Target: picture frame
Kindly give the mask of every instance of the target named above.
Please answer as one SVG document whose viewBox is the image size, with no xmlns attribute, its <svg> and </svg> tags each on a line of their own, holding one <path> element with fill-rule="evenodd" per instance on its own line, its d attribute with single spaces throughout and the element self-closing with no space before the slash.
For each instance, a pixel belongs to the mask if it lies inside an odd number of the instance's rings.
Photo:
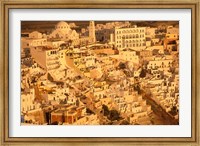
<svg viewBox="0 0 200 146">
<path fill-rule="evenodd" d="M 106 1 L 102 0 L 94 1 L 86 0 L 88 1 L 74 1 L 70 0 L 64 1 L 61 0 L 57 1 L 44 0 L 40 1 L 36 0 L 27 1 L 13 0 L 14 1 L 6 0 L 2 0 L 1 3 L 1 14 L 2 12 L 1 21 L 1 69 L 2 67 L 1 76 L 1 130 L 2 128 L 1 137 L 1 145 L 22 145 L 20 144 L 28 145 L 51 145 L 70 145 L 74 144 L 79 145 L 124 145 L 128 144 L 133 145 L 199 145 L 199 114 L 200 110 L 198 105 L 200 104 L 199 99 L 199 94 L 198 90 L 199 86 L 199 54 L 199 13 L 200 12 L 199 5 L 199 1 L 186 1 L 188 0 L 174 1 L 141 1 L 141 2 L 133 0 L 129 1 L 116 1 L 112 0 Z M 192 50 L 191 77 L 191 95 L 191 133 L 191 137 L 25 137 L 10 137 L 9 134 L 9 96 L 11 91 L 9 91 L 9 50 L 9 24 L 9 10 L 13 9 L 118 9 L 119 11 L 122 9 L 191 9 L 191 34 L 192 38 L 191 45 Z"/>
</svg>

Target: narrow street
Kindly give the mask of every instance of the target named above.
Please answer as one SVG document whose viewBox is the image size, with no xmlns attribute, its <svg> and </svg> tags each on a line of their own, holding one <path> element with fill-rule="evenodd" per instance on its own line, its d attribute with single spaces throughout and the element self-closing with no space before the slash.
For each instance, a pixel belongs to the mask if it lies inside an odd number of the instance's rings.
<svg viewBox="0 0 200 146">
<path fill-rule="evenodd" d="M 178 125 L 179 123 L 179 121 L 175 119 L 168 113 L 159 105 L 154 101 L 151 97 L 144 94 L 143 97 L 147 102 L 147 104 L 151 105 L 151 107 L 153 111 L 153 115 L 152 122 L 153 120 L 154 124 L 158 124 L 157 123 L 161 125 Z M 164 124 L 161 124 L 162 123 Z"/>
</svg>

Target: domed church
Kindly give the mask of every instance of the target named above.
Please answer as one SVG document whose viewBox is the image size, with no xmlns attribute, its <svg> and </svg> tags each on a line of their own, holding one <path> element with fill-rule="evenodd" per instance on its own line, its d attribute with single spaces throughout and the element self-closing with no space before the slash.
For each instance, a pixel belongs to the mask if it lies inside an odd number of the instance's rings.
<svg viewBox="0 0 200 146">
<path fill-rule="evenodd" d="M 49 36 L 49 38 L 58 38 L 66 40 L 66 39 L 70 39 L 72 40 L 77 39 L 79 38 L 79 34 L 74 30 L 71 29 L 68 23 L 67 23 L 63 21 L 59 22 L 55 27 L 55 29 Z"/>
</svg>

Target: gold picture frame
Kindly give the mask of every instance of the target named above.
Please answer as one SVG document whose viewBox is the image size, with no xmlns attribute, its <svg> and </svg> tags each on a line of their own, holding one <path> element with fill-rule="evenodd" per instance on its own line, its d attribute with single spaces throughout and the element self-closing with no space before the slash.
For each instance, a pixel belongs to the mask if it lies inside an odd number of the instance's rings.
<svg viewBox="0 0 200 146">
<path fill-rule="evenodd" d="M 79 145 L 124 145 L 128 144 L 133 145 L 194 145 L 200 145 L 199 138 L 199 123 L 200 109 L 198 105 L 200 104 L 199 99 L 199 72 L 200 50 L 199 41 L 200 43 L 199 34 L 199 12 L 200 14 L 199 4 L 200 4 L 198 0 L 179 0 L 171 1 L 166 0 L 162 1 L 156 1 L 152 0 L 146 1 L 127 0 L 123 1 L 117 0 L 118 1 L 112 0 L 98 0 L 94 1 L 90 0 L 83 1 L 79 0 L 78 1 L 68 0 L 64 1 L 64 0 L 53 1 L 49 0 L 32 0 L 28 1 L 22 0 L 2 0 L 1 3 L 1 57 L 1 69 L 2 67 L 0 78 L 1 76 L 1 94 L 0 98 L 1 102 L 1 145 L 29 145 L 33 144 L 42 145 L 70 145 L 74 144 Z M 191 34 L 192 32 L 192 107 L 192 121 L 191 126 L 192 132 L 192 136 L 184 138 L 185 137 L 170 138 L 166 137 L 160 138 L 154 138 L 150 137 L 144 138 L 138 138 L 134 137 L 126 138 L 109 137 L 95 138 L 90 137 L 84 138 L 65 138 L 61 137 L 57 138 L 32 137 L 28 138 L 16 137 L 9 137 L 9 61 L 8 63 L 9 57 L 9 32 L 9 9 L 33 9 L 35 8 L 42 9 L 51 8 L 55 8 L 59 9 L 66 8 L 90 8 L 97 9 L 101 8 L 126 9 L 185 9 L 191 9 L 192 17 L 191 23 L 192 25 Z"/>
</svg>

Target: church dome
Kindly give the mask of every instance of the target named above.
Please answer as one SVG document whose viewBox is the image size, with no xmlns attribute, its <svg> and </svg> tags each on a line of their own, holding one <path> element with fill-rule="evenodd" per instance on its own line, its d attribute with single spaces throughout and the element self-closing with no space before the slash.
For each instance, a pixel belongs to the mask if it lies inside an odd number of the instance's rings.
<svg viewBox="0 0 200 146">
<path fill-rule="evenodd" d="M 68 25 L 69 24 L 63 21 L 59 22 L 56 26 L 56 29 L 63 29 L 61 30 L 65 29 L 63 30 L 68 29 L 66 30 L 70 29 L 70 26 Z"/>
</svg>

